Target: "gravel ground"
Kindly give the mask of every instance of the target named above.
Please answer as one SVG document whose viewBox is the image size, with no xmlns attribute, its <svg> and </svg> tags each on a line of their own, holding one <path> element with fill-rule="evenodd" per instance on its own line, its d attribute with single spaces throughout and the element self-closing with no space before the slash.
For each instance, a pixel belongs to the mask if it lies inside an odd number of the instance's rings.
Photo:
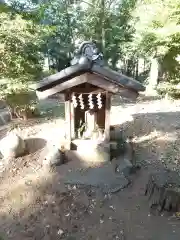
<svg viewBox="0 0 180 240">
<path fill-rule="evenodd" d="M 122 191 L 112 195 L 104 195 L 98 189 L 70 187 L 66 188 L 62 183 L 62 179 L 69 170 L 86 167 L 76 159 L 51 171 L 41 167 L 41 152 L 47 142 L 59 143 L 64 134 L 64 123 L 63 116 L 55 119 L 44 119 L 29 121 L 26 123 L 20 123 L 20 130 L 19 131 L 24 138 L 32 138 L 29 142 L 31 150 L 30 154 L 22 158 L 18 158 L 11 163 L 7 171 L 1 175 L 0 194 L 0 235 L 2 239 L 27 240 L 31 240 L 41 239 L 46 240 L 57 239 L 78 240 L 82 239 L 105 240 L 117 239 L 126 240 L 138 240 L 142 239 L 149 240 L 176 240 L 180 239 L 180 222 L 175 217 L 165 213 L 161 216 L 154 216 L 149 213 L 148 201 L 144 194 L 145 185 L 147 184 L 148 175 L 152 170 L 165 166 L 169 168 L 179 170 L 179 151 L 180 143 L 179 139 L 180 131 L 180 101 L 159 100 L 143 99 L 136 104 L 122 101 L 116 97 L 113 102 L 111 118 L 112 125 L 116 126 L 117 130 L 122 129 L 125 136 L 133 135 L 135 140 L 136 156 L 137 160 L 142 166 L 141 170 L 133 176 L 131 185 Z M 0 133 L 2 138 L 7 129 L 1 129 Z"/>
</svg>

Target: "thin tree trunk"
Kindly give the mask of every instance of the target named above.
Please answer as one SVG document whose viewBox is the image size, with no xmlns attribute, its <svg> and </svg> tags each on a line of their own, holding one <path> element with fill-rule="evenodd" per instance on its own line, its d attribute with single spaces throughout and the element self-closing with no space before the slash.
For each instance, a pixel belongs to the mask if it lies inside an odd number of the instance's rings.
<svg viewBox="0 0 180 240">
<path fill-rule="evenodd" d="M 105 25 L 105 0 L 101 0 L 101 5 L 102 9 L 101 14 L 101 37 L 102 51 L 105 56 L 106 49 L 104 48 L 106 48 L 105 44 L 106 46 L 105 35 L 105 28 L 104 23 Z"/>
<path fill-rule="evenodd" d="M 157 58 L 152 58 L 151 62 L 151 66 L 149 78 L 149 84 L 148 82 L 149 88 L 150 86 L 153 90 L 157 85 L 158 81 L 159 65 L 158 60 Z"/>
<path fill-rule="evenodd" d="M 136 61 L 136 65 L 135 70 L 136 68 L 135 73 L 135 78 L 138 79 L 139 73 L 139 59 L 137 57 Z"/>
</svg>

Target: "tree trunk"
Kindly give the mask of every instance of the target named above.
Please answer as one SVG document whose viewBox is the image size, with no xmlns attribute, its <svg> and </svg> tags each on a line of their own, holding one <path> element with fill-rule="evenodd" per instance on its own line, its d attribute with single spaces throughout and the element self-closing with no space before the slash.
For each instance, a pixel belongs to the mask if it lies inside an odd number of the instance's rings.
<svg viewBox="0 0 180 240">
<path fill-rule="evenodd" d="M 106 46 L 105 41 L 105 28 L 104 24 L 105 20 L 105 0 L 101 0 L 101 5 L 102 9 L 101 14 L 101 20 L 100 18 L 101 22 L 101 37 L 102 51 L 105 56 L 106 53 L 106 49 L 104 48 L 106 48 L 105 44 Z"/>
<path fill-rule="evenodd" d="M 151 63 L 151 67 L 149 77 L 149 84 L 148 82 L 149 87 L 153 89 L 157 86 L 158 80 L 159 66 L 158 59 L 156 58 L 152 58 Z"/>
<path fill-rule="evenodd" d="M 137 57 L 136 61 L 135 70 L 135 79 L 138 79 L 139 73 L 139 59 Z"/>
<path fill-rule="evenodd" d="M 176 172 L 167 170 L 163 170 L 162 172 L 157 172 L 153 173 L 150 175 L 148 183 L 146 187 L 145 194 L 148 197 L 150 204 L 149 204 L 151 209 L 156 209 L 159 213 L 165 210 L 167 211 L 178 212 L 180 211 L 180 191 L 179 193 L 180 187 L 180 177 Z"/>
</svg>

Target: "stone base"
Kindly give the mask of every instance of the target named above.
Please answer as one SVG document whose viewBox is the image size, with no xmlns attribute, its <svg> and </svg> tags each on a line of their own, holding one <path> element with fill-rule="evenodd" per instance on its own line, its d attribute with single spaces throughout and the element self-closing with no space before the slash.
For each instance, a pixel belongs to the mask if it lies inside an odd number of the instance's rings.
<svg viewBox="0 0 180 240">
<path fill-rule="evenodd" d="M 76 153 L 78 157 L 82 162 L 91 163 L 101 163 L 110 161 L 110 148 L 109 144 L 103 142 L 99 142 L 91 140 L 74 140 L 73 143 L 77 148 L 76 151 Z"/>
</svg>

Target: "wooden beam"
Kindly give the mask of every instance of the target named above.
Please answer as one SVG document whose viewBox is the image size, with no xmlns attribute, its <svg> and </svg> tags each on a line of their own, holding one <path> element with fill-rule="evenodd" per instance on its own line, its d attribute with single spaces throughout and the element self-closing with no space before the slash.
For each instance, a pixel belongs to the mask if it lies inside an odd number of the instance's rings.
<svg viewBox="0 0 180 240">
<path fill-rule="evenodd" d="M 35 85 L 31 85 L 31 88 L 37 90 L 44 91 L 51 88 L 64 82 L 66 82 L 71 79 L 79 76 L 89 71 L 91 67 L 91 65 L 90 61 L 84 61 L 84 62 L 70 66 L 66 68 L 55 74 L 49 76 L 45 78 L 36 84 Z"/>
<path fill-rule="evenodd" d="M 119 85 L 119 86 L 124 88 L 133 90 L 137 92 L 141 91 L 145 91 L 145 87 L 139 82 L 133 79 L 115 71 L 110 68 L 106 66 L 101 66 L 97 64 L 93 64 L 92 68 L 91 69 L 92 72 L 101 76 L 105 78 L 115 84 Z"/>
<path fill-rule="evenodd" d="M 39 99 L 43 99 L 47 98 L 47 97 L 63 91 L 69 89 L 73 87 L 81 84 L 86 82 L 86 76 L 84 73 L 83 75 L 73 78 L 72 79 L 65 82 L 59 84 L 47 90 L 43 91 L 36 91 L 36 93 Z"/>
<path fill-rule="evenodd" d="M 122 97 L 129 98 L 134 100 L 138 97 L 138 93 L 129 89 L 118 86 L 96 74 L 88 73 L 86 73 L 65 82 L 61 83 L 58 85 L 47 90 L 43 91 L 36 91 L 37 97 L 40 99 L 44 99 L 48 97 L 57 93 L 61 93 L 68 89 L 74 93 L 76 88 L 78 93 L 85 92 L 92 92 L 97 90 L 94 89 L 98 88 L 100 89 L 96 92 L 104 90 L 112 93 L 121 95 Z M 86 88 L 81 88 L 79 85 L 83 84 L 84 83 L 91 84 Z"/>
<path fill-rule="evenodd" d="M 131 90 L 133 89 L 121 87 L 120 85 L 115 84 L 115 82 L 114 82 L 102 77 L 99 75 L 97 74 L 87 73 L 85 74 L 87 78 L 87 82 L 100 88 L 108 91 L 112 93 L 121 95 L 122 97 L 129 98 L 133 100 L 135 100 L 138 96 L 139 95 L 138 92 Z"/>
<path fill-rule="evenodd" d="M 107 92 L 106 92 L 105 107 L 105 141 L 109 142 L 110 140 L 110 118 L 111 102 L 111 94 Z"/>
<path fill-rule="evenodd" d="M 65 95 L 65 137 L 68 143 L 68 147 L 70 150 L 71 142 L 71 101 L 69 92 L 68 91 Z"/>
<path fill-rule="evenodd" d="M 70 112 L 71 116 L 70 114 L 71 122 L 71 139 L 74 139 L 75 137 L 75 117 L 74 113 L 75 115 L 74 111 L 74 107 L 72 101 L 70 103 L 70 109 L 71 107 L 70 111 L 71 110 Z M 72 97 L 72 94 L 71 95 Z"/>
<path fill-rule="evenodd" d="M 88 73 L 86 73 L 87 82 L 91 84 L 107 91 L 113 93 L 117 93 L 119 89 L 119 87 L 111 82 L 103 78 L 96 74 Z"/>
<path fill-rule="evenodd" d="M 71 92 L 78 93 L 89 93 L 93 92 L 97 90 L 100 91 L 104 91 L 104 90 L 99 88 L 99 87 L 92 85 L 88 83 L 84 83 L 84 84 L 79 85 L 71 88 Z"/>
</svg>

